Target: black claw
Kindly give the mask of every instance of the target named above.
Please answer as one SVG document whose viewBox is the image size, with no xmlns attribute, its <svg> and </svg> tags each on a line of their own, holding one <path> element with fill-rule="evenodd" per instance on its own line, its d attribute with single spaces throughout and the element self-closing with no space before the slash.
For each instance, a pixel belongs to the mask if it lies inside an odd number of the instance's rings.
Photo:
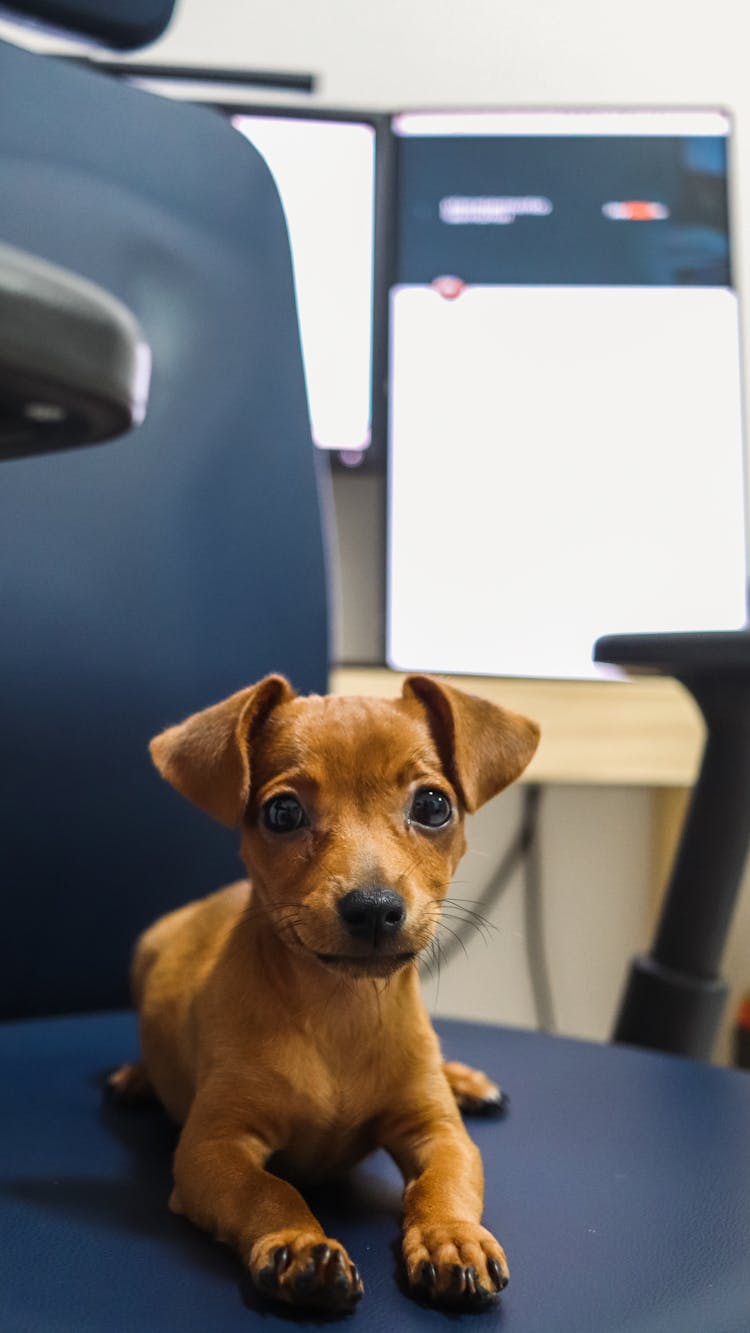
<svg viewBox="0 0 750 1333">
<path fill-rule="evenodd" d="M 454 1289 L 459 1290 L 463 1290 L 465 1279 L 465 1271 L 463 1266 L 459 1264 L 454 1264 L 452 1267 L 452 1280 L 451 1284 Z"/>
<path fill-rule="evenodd" d="M 500 1117 L 506 1115 L 511 1101 L 505 1093 L 501 1092 L 497 1095 L 492 1095 L 482 1099 L 475 1099 L 466 1109 L 474 1113 L 488 1117 Z"/>
<path fill-rule="evenodd" d="M 281 1275 L 289 1264 L 289 1251 L 287 1246 L 281 1246 L 274 1252 L 274 1270 L 277 1275 Z"/>
<path fill-rule="evenodd" d="M 321 1267 L 329 1260 L 331 1253 L 330 1247 L 327 1243 L 323 1242 L 314 1247 L 311 1252 L 312 1258 L 316 1264 Z"/>
<path fill-rule="evenodd" d="M 489 1303 L 493 1300 L 495 1293 L 489 1290 L 477 1281 L 475 1289 L 475 1304 L 480 1305 L 485 1305 Z"/>
<path fill-rule="evenodd" d="M 267 1291 L 275 1291 L 278 1285 L 276 1269 L 272 1265 L 268 1265 L 258 1272 L 257 1279 L 257 1284 L 263 1289 Z"/>
<path fill-rule="evenodd" d="M 497 1259 L 493 1258 L 487 1261 L 487 1268 L 491 1278 L 497 1290 L 501 1291 L 508 1285 L 508 1279 L 502 1271 L 499 1263 Z"/>
<path fill-rule="evenodd" d="M 428 1261 L 424 1261 L 421 1267 L 420 1276 L 421 1285 L 429 1291 L 435 1287 L 437 1279 L 437 1271 L 435 1265 Z"/>
<path fill-rule="evenodd" d="M 362 1288 L 362 1281 L 356 1264 L 352 1263 L 351 1266 L 351 1280 L 354 1287 L 360 1291 Z"/>
<path fill-rule="evenodd" d="M 329 1271 L 339 1270 L 344 1273 L 346 1261 L 343 1254 L 339 1249 L 333 1252 L 330 1260 Z"/>
</svg>

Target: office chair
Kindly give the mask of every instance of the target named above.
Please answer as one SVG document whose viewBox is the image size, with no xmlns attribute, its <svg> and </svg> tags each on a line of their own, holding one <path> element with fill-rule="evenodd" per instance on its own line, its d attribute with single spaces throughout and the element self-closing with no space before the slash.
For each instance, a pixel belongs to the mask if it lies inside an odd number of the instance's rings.
<svg viewBox="0 0 750 1333">
<path fill-rule="evenodd" d="M 285 670 L 301 691 L 324 689 L 327 660 L 325 584 L 316 476 L 310 443 L 285 228 L 272 181 L 251 147 L 210 111 L 166 102 L 91 72 L 0 45 L 0 239 L 99 285 L 132 312 L 154 357 L 150 402 L 143 426 L 111 443 L 3 463 L 0 469 L 0 746 L 2 750 L 0 999 L 0 1327 L 16 1333 L 149 1333 L 286 1328 L 318 1321 L 268 1304 L 253 1290 L 237 1259 L 166 1209 L 175 1131 L 160 1112 L 116 1110 L 101 1099 L 102 1076 L 136 1051 L 135 1023 L 127 1009 L 126 964 L 135 932 L 161 911 L 226 881 L 239 870 L 232 837 L 180 802 L 150 770 L 145 743 L 159 728 L 271 669 Z M 472 1122 L 487 1177 L 486 1221 L 508 1249 L 513 1279 L 498 1309 L 461 1318 L 470 1326 L 533 1333 L 745 1333 L 750 1325 L 750 1083 L 746 1075 L 659 1053 L 466 1023 L 440 1023 L 446 1057 L 468 1060 L 498 1076 L 512 1098 L 506 1120 Z M 398 1268 L 399 1182 L 393 1163 L 377 1153 L 342 1186 L 309 1196 L 323 1224 L 357 1258 L 367 1290 L 351 1326 L 363 1330 L 444 1328 L 455 1319 L 405 1296 Z"/>
</svg>

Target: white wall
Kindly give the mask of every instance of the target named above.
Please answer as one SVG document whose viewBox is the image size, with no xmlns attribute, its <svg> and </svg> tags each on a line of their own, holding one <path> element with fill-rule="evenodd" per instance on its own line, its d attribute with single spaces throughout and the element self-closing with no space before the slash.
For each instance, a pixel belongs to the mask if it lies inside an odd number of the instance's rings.
<svg viewBox="0 0 750 1333">
<path fill-rule="evenodd" d="M 449 102 L 459 103 L 682 102 L 747 103 L 746 53 L 747 21 L 745 0 L 716 0 L 712 5 L 681 0 L 629 0 L 628 4 L 595 0 L 432 0 L 382 0 L 376 5 L 353 4 L 351 0 L 180 0 L 168 34 L 147 53 L 155 59 L 316 72 L 323 78 L 322 96 L 331 103 L 388 107 Z"/>
</svg>

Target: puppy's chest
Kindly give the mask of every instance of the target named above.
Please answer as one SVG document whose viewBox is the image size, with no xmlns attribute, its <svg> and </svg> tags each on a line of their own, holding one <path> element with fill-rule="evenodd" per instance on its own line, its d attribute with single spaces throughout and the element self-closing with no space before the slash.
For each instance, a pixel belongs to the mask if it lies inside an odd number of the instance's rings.
<svg viewBox="0 0 750 1333">
<path fill-rule="evenodd" d="M 391 1076 L 384 1062 L 375 1055 L 351 1050 L 324 1057 L 314 1049 L 306 1046 L 286 1053 L 283 1076 L 286 1087 L 285 1146 L 280 1162 L 282 1170 L 313 1180 L 350 1166 L 377 1147 L 378 1122 L 393 1096 Z"/>
<path fill-rule="evenodd" d="M 354 1166 L 378 1146 L 376 1127 L 374 1123 L 366 1122 L 356 1126 L 343 1122 L 336 1122 L 327 1126 L 311 1125 L 300 1126 L 292 1134 L 286 1147 L 275 1155 L 271 1162 L 271 1169 L 292 1180 L 302 1183 L 314 1183 L 345 1171 Z"/>
</svg>

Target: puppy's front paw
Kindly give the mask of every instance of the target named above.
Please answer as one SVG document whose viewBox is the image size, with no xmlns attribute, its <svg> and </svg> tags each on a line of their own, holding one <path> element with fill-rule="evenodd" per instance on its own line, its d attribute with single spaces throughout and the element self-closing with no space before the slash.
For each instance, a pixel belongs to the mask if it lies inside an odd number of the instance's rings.
<svg viewBox="0 0 750 1333">
<path fill-rule="evenodd" d="M 127 1064 L 122 1065 L 108 1074 L 104 1085 L 107 1096 L 118 1105 L 132 1107 L 148 1106 L 156 1102 L 156 1095 L 143 1064 Z"/>
<path fill-rule="evenodd" d="M 485 1073 L 459 1062 L 450 1062 L 443 1063 L 443 1070 L 459 1107 L 461 1111 L 470 1114 L 505 1114 L 510 1101 L 497 1085 L 489 1079 Z"/>
<path fill-rule="evenodd" d="M 265 1236 L 254 1245 L 251 1251 L 249 1265 L 253 1281 L 263 1293 L 297 1306 L 344 1312 L 352 1308 L 363 1294 L 363 1285 L 356 1267 L 343 1247 L 337 1241 L 310 1233 L 297 1233 L 286 1231 Z"/>
<path fill-rule="evenodd" d="M 437 1304 L 468 1309 L 479 1309 L 493 1301 L 508 1283 L 509 1273 L 504 1251 L 491 1234 L 481 1225 L 459 1221 L 448 1222 L 441 1226 L 410 1226 L 404 1234 L 403 1250 L 409 1284 L 414 1294 Z"/>
</svg>

